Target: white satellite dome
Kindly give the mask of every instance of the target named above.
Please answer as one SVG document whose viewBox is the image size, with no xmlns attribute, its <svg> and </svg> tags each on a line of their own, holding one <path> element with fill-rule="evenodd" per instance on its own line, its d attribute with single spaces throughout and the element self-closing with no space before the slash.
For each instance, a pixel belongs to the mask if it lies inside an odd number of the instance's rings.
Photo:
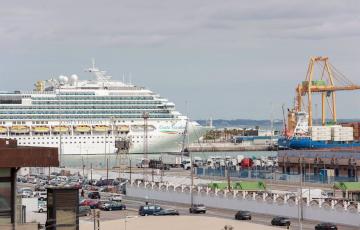
<svg viewBox="0 0 360 230">
<path fill-rule="evenodd" d="M 77 82 L 79 78 L 76 74 L 72 74 L 70 78 L 70 81 L 73 82 Z"/>
<path fill-rule="evenodd" d="M 60 83 L 66 83 L 70 80 L 69 79 L 67 76 L 61 75 L 60 74 L 59 79 Z"/>
</svg>

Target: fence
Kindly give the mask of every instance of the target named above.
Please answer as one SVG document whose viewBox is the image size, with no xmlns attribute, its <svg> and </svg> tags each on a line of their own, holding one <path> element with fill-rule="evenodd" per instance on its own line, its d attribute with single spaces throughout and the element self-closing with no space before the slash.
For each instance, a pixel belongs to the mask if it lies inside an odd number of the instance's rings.
<svg viewBox="0 0 360 230">
<path fill-rule="evenodd" d="M 234 169 L 227 170 L 225 167 L 217 168 L 208 168 L 200 167 L 196 169 L 196 175 L 201 178 L 202 177 L 227 177 L 227 172 L 231 178 L 246 179 L 263 180 L 284 181 L 292 183 L 298 183 L 300 180 L 300 174 L 285 174 L 277 172 L 271 169 L 270 170 L 262 169 L 242 169 L 238 170 Z M 312 174 L 306 173 L 308 174 L 303 174 L 303 182 L 316 183 L 328 184 L 332 184 L 335 182 L 352 182 L 357 181 L 357 177 L 341 177 L 325 176 L 321 174 Z"/>
<path fill-rule="evenodd" d="M 360 226 L 360 207 L 359 203 L 352 203 L 344 201 L 330 201 L 314 200 L 301 203 L 303 208 L 298 208 L 299 202 L 297 198 L 289 195 L 277 195 L 271 194 L 232 190 L 233 191 L 217 190 L 213 190 L 207 187 L 195 186 L 193 189 L 194 202 L 201 203 L 209 207 L 219 208 L 233 210 L 247 210 L 252 212 L 273 215 L 278 215 L 296 218 L 300 215 L 299 211 L 300 209 L 304 219 L 326 222 L 330 220 L 335 223 L 356 226 Z M 127 196 L 153 200 L 157 200 L 187 204 L 190 204 L 190 194 L 191 188 L 188 186 L 178 186 L 166 184 L 146 182 L 140 182 L 127 185 Z"/>
</svg>

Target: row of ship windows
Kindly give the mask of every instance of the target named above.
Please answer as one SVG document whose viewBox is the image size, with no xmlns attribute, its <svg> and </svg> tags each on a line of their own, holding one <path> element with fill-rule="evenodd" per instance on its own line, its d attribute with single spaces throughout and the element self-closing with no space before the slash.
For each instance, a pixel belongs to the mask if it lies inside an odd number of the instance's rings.
<svg viewBox="0 0 360 230">
<path fill-rule="evenodd" d="M 163 102 L 159 101 L 97 101 L 91 100 L 81 101 L 75 100 L 73 101 L 32 101 L 32 104 L 40 105 L 49 104 L 67 104 L 74 105 L 93 104 L 102 104 L 106 105 L 107 104 L 111 105 L 116 104 L 122 105 L 124 104 L 128 105 L 137 104 L 160 104 Z"/>
<path fill-rule="evenodd" d="M 50 101 L 59 100 L 152 100 L 155 98 L 153 97 L 146 97 L 142 96 L 132 97 L 131 96 L 127 97 L 109 96 L 91 96 L 83 97 L 85 96 L 80 97 L 64 96 L 58 96 L 56 97 L 34 97 L 31 99 L 36 100 L 52 100 Z"/>
<path fill-rule="evenodd" d="M 121 114 L 136 114 L 141 113 L 141 114 L 145 111 L 143 110 L 123 110 L 125 111 L 119 110 L 114 110 L 110 109 L 106 110 L 66 110 L 55 109 L 53 110 L 24 110 L 19 110 L 15 111 L 9 110 L 1 111 L 0 109 L 0 114 L 60 114 L 58 113 L 65 114 L 110 114 L 114 113 Z M 144 110 L 149 113 L 162 114 L 166 114 L 170 112 L 170 110 L 162 110 L 158 109 L 160 110 Z"/>
<path fill-rule="evenodd" d="M 60 114 L 62 120 L 79 119 L 109 119 L 113 117 L 117 118 L 119 117 L 123 118 L 138 119 L 142 119 L 143 115 L 141 114 L 137 115 L 121 114 L 120 117 L 118 113 L 116 114 L 110 114 L 105 116 L 103 115 L 92 114 L 74 115 L 66 115 L 66 117 L 62 117 Z M 46 115 L 42 115 L 36 114 L 38 115 L 30 115 L 32 116 L 26 115 L 19 115 L 15 116 L 11 115 L 3 115 L 2 114 L 1 119 L 8 120 L 16 120 L 23 119 L 27 120 L 40 119 L 48 119 L 57 120 L 59 119 L 59 115 L 55 114 L 50 116 Z M 172 115 L 164 114 L 160 115 L 150 114 L 149 116 L 150 120 L 152 118 L 160 118 L 164 119 L 169 118 L 173 118 L 176 116 Z"/>
<path fill-rule="evenodd" d="M 41 109 L 39 110 L 50 109 L 75 109 L 73 108 L 80 109 L 157 109 L 172 108 L 175 106 L 169 105 L 160 105 L 152 106 L 154 105 L 144 106 L 119 106 L 109 105 L 105 106 L 103 105 L 99 106 L 93 105 L 88 106 L 80 105 L 66 106 L 58 104 L 59 105 L 49 106 L 24 106 L 18 107 L 0 106 L 0 109 L 21 110 L 36 110 Z"/>
<path fill-rule="evenodd" d="M 34 145 L 43 145 L 47 144 L 48 145 L 53 144 L 51 145 L 55 144 L 59 144 L 59 142 L 20 142 L 17 144 L 22 145 L 31 145 L 31 143 Z M 89 143 L 84 141 L 85 142 L 64 142 L 63 140 L 62 144 L 90 144 L 90 143 L 95 144 L 95 143 L 100 144 L 105 144 L 105 142 L 103 141 L 96 141 L 98 142 L 93 141 Z M 140 143 L 140 141 L 131 141 L 131 143 Z M 110 143 L 113 144 L 113 142 L 107 141 L 106 142 L 106 143 Z"/>
<path fill-rule="evenodd" d="M 66 137 L 62 137 L 62 139 L 94 139 L 113 139 L 113 137 L 109 136 L 110 137 L 105 136 L 89 137 L 70 137 L 64 136 Z M 61 139 L 58 137 L 45 137 L 47 138 L 41 137 L 42 138 L 38 137 L 19 137 L 16 139 L 21 140 L 27 140 L 38 139 L 56 140 Z M 142 138 L 145 136 L 141 136 L 142 135 L 138 136 L 132 136 L 132 138 Z M 148 136 L 148 138 L 152 138 L 152 136 Z"/>
</svg>

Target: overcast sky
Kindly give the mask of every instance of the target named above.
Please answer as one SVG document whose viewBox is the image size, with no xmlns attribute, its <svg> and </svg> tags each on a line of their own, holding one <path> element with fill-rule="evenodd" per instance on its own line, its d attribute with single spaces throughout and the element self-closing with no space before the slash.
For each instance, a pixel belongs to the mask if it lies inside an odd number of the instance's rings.
<svg viewBox="0 0 360 230">
<path fill-rule="evenodd" d="M 331 63 L 352 81 L 360 85 L 360 0 L 336 1 L 328 0 L 324 1 L 254 0 L 245 1 L 241 0 L 206 0 L 202 1 L 190 0 L 173 1 L 168 0 L 91 1 L 87 0 L 63 1 L 1 1 L 0 14 L 0 70 L 1 90 L 32 89 L 36 80 L 45 79 L 62 74 L 69 75 L 75 73 L 82 78 L 89 78 L 82 70 L 90 66 L 92 56 L 96 59 L 97 65 L 118 80 L 122 80 L 123 73 L 131 73 L 133 83 L 147 87 L 174 102 L 180 112 L 186 113 L 185 101 L 189 101 L 189 113 L 191 117 L 197 119 L 209 117 L 231 119 L 238 118 L 267 119 L 271 117 L 282 118 L 281 104 L 292 105 L 295 92 L 295 86 L 305 78 L 309 56 L 329 55 Z M 344 118 L 360 118 L 360 91 L 338 92 L 338 116 Z"/>
</svg>

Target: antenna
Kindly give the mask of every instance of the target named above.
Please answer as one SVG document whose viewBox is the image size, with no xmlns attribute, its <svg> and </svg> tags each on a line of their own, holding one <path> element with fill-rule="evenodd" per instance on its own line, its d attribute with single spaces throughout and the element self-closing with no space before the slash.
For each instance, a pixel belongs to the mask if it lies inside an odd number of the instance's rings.
<svg viewBox="0 0 360 230">
<path fill-rule="evenodd" d="M 132 82 L 132 74 L 133 73 L 129 72 L 129 80 L 131 82 L 129 82 L 131 86 Z"/>
<path fill-rule="evenodd" d="M 95 60 L 96 59 L 92 58 L 92 69 L 95 69 Z"/>
</svg>

